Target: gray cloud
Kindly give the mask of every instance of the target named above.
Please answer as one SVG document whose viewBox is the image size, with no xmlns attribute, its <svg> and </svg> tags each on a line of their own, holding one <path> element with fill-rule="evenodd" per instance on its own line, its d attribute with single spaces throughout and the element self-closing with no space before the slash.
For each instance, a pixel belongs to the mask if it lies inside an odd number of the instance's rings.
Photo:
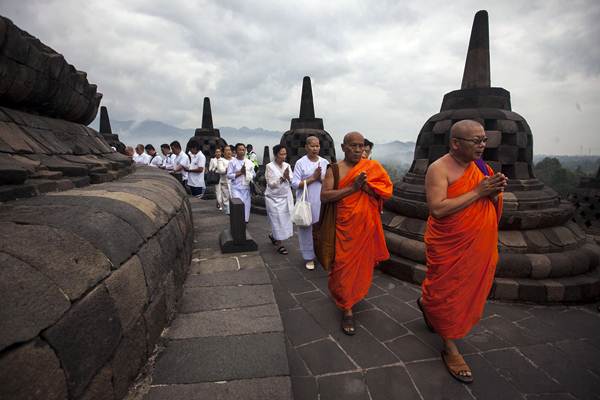
<svg viewBox="0 0 600 400">
<path fill-rule="evenodd" d="M 359 129 L 377 142 L 415 139 L 423 123 L 439 109 L 444 93 L 459 88 L 473 15 L 480 8 L 490 12 L 492 83 L 512 92 L 514 109 L 527 118 L 534 132 L 536 153 L 578 153 L 582 146 L 600 155 L 600 141 L 594 117 L 600 113 L 600 49 L 596 44 L 600 36 L 600 3 L 593 1 L 499 1 L 460 0 L 450 3 L 443 1 L 308 1 L 303 4 L 277 1 L 209 1 L 93 0 L 17 1 L 0 0 L 1 13 L 58 51 L 100 87 L 112 118 L 122 120 L 156 119 L 183 128 L 199 127 L 203 96 L 211 96 L 216 126 L 246 126 L 285 131 L 298 112 L 302 76 L 312 76 L 316 114 L 324 119 L 326 128 L 338 141 L 346 131 Z M 568 135 L 569 140 L 554 140 Z"/>
</svg>

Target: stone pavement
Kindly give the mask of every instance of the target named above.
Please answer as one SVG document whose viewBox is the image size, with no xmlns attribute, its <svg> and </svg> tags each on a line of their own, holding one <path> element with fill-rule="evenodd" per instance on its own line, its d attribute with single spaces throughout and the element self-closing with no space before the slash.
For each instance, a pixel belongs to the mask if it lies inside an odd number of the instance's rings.
<svg viewBox="0 0 600 400">
<path fill-rule="evenodd" d="M 149 366 L 151 370 L 151 382 L 132 394 L 130 398 L 151 400 L 226 399 L 291 399 L 292 395 L 282 322 L 275 300 L 270 278 L 260 255 L 256 252 L 244 254 L 222 254 L 219 249 L 218 234 L 229 222 L 229 218 L 216 210 L 213 201 L 192 200 L 195 236 L 192 262 L 177 315 L 170 327 L 163 332 L 164 347 Z"/>
<path fill-rule="evenodd" d="M 290 397 L 288 371 L 282 346 L 287 350 L 293 395 L 296 400 L 313 399 L 525 399 L 529 400 L 570 399 L 600 399 L 600 315 L 596 305 L 574 306 L 540 306 L 529 304 L 489 302 L 482 321 L 469 336 L 460 342 L 460 348 L 474 371 L 475 383 L 467 386 L 454 381 L 447 372 L 440 358 L 441 340 L 426 329 L 416 303 L 420 288 L 376 271 L 372 288 L 365 300 L 356 306 L 357 334 L 351 338 L 341 333 L 339 312 L 328 297 L 327 274 L 319 269 L 310 272 L 304 268 L 295 237 L 285 243 L 290 253 L 286 256 L 278 254 L 268 238 L 269 228 L 266 217 L 253 214 L 247 227 L 259 246 L 259 252 L 233 258 L 221 255 L 217 248 L 217 235 L 227 220 L 213 210 L 213 201 L 193 201 L 197 246 L 180 311 L 171 328 L 163 333 L 167 341 L 166 349 L 158 355 L 147 399 L 234 399 L 257 398 L 272 399 Z M 285 346 L 282 339 L 281 322 L 274 311 L 272 292 L 284 322 Z M 239 272 L 231 260 L 240 261 Z"/>
<path fill-rule="evenodd" d="M 310 272 L 303 267 L 296 236 L 285 243 L 289 251 L 287 256 L 281 256 L 267 238 L 269 231 L 267 217 L 252 214 L 248 228 L 259 245 L 259 250 L 271 277 L 277 303 L 282 314 L 295 400 L 314 399 L 491 399 L 507 400 L 512 399 L 600 399 L 600 315 L 596 305 L 576 306 L 539 306 L 531 304 L 488 302 L 483 320 L 468 337 L 460 342 L 460 348 L 474 371 L 475 382 L 469 386 L 456 382 L 447 372 L 440 358 L 441 340 L 426 329 L 416 303 L 420 288 L 376 271 L 370 294 L 356 308 L 357 334 L 351 338 L 340 331 L 340 314 L 328 297 L 327 274 L 318 268 Z"/>
</svg>

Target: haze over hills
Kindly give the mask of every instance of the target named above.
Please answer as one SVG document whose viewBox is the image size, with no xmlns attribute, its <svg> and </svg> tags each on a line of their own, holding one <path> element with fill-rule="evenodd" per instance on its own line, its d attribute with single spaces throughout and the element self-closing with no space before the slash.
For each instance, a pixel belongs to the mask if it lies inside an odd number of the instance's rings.
<svg viewBox="0 0 600 400">
<path fill-rule="evenodd" d="M 162 143 L 169 143 L 174 140 L 178 140 L 184 146 L 194 134 L 196 128 L 188 128 L 184 129 L 173 126 L 160 121 L 146 120 L 140 122 L 111 120 L 112 131 L 119 135 L 120 140 L 127 145 L 135 146 L 137 143 L 152 144 L 157 148 Z M 222 137 L 230 144 L 240 143 L 252 143 L 261 162 L 265 145 L 271 148 L 280 141 L 283 132 L 266 130 L 261 128 L 253 128 L 243 127 L 239 128 L 227 127 L 218 127 Z M 411 163 L 413 158 L 415 142 L 408 142 L 395 141 L 381 144 L 376 143 L 374 149 L 374 158 L 386 164 L 398 165 Z M 99 129 L 97 120 L 89 125 L 95 129 Z M 336 151 L 341 152 L 337 146 Z"/>
</svg>

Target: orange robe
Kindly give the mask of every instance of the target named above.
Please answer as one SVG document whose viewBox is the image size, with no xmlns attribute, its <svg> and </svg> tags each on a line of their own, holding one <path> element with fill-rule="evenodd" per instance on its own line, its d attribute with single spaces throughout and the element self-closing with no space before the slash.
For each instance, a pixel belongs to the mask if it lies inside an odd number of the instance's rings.
<svg viewBox="0 0 600 400">
<path fill-rule="evenodd" d="M 447 339 L 457 339 L 465 336 L 481 317 L 487 297 L 491 289 L 498 259 L 498 224 L 502 210 L 502 196 L 500 193 L 496 206 L 488 197 L 479 199 L 464 209 L 453 214 L 439 219 L 429 216 L 425 237 L 427 266 L 426 277 L 422 284 L 422 301 L 427 317 L 437 333 Z M 454 198 L 474 189 L 485 176 L 473 161 L 459 179 L 447 187 L 447 198 Z M 494 172 L 487 166 L 490 176 Z"/>
<path fill-rule="evenodd" d="M 357 176 L 364 170 L 367 175 L 367 183 L 380 198 L 376 199 L 361 190 L 343 198 L 337 202 L 336 231 L 336 247 L 335 261 L 329 274 L 329 289 L 338 307 L 342 309 L 349 309 L 365 297 L 371 284 L 374 268 L 378 262 L 388 259 L 389 255 L 386 245 L 382 226 L 380 213 L 384 200 L 390 198 L 392 194 L 393 186 L 388 174 L 378 161 L 362 159 L 339 182 L 338 188 L 341 189 L 352 185 Z"/>
</svg>

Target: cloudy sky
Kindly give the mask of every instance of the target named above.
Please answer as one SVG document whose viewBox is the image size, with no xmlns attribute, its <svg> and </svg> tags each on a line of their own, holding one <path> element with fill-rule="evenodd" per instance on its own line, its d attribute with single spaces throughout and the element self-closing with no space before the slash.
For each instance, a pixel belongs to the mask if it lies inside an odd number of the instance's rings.
<svg viewBox="0 0 600 400">
<path fill-rule="evenodd" d="M 323 118 L 327 129 L 337 141 L 346 132 L 357 129 L 376 142 L 415 140 L 424 122 L 439 110 L 443 94 L 460 87 L 473 16 L 478 9 L 487 9 L 490 15 L 490 38 L 492 84 L 511 91 L 513 110 L 527 118 L 534 135 L 534 152 L 550 154 L 600 154 L 600 1 L 491 1 L 459 0 L 451 1 L 292 1 L 86 0 L 19 0 L 0 0 L 0 13 L 65 56 L 68 62 L 88 73 L 88 79 L 98 85 L 113 120 L 158 120 L 186 129 L 200 126 L 203 96 L 211 97 L 215 126 L 247 127 L 286 131 L 292 118 L 298 115 L 302 76 L 312 76 L 316 116 Z"/>
</svg>

